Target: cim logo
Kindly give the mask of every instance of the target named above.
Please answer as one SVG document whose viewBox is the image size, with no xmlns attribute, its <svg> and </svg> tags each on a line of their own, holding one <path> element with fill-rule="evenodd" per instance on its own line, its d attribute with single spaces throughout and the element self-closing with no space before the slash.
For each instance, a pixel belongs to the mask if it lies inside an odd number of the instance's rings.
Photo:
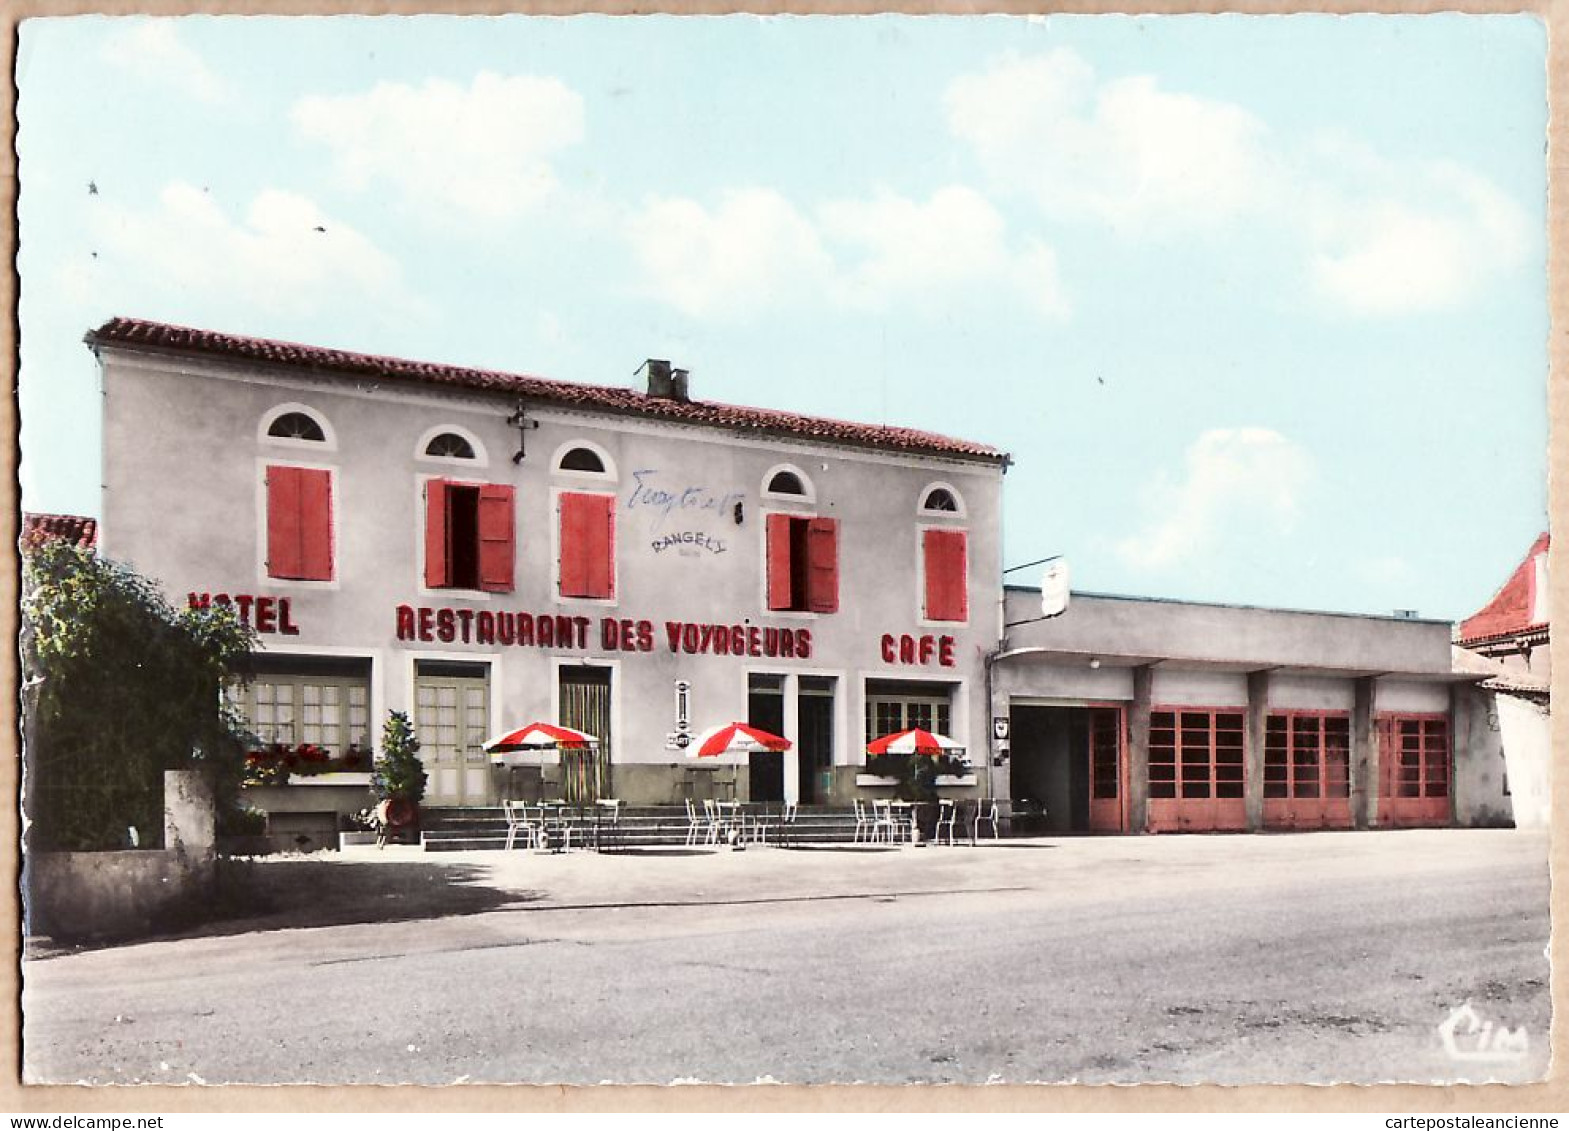
<svg viewBox="0 0 1569 1131">
<path fill-rule="evenodd" d="M 1520 1060 L 1529 1052 L 1529 1038 L 1524 1025 L 1512 1030 L 1505 1026 L 1497 1026 L 1482 1017 L 1468 1000 L 1454 1010 L 1437 1028 L 1446 1052 L 1454 1060 L 1464 1062 L 1496 1062 Z"/>
</svg>

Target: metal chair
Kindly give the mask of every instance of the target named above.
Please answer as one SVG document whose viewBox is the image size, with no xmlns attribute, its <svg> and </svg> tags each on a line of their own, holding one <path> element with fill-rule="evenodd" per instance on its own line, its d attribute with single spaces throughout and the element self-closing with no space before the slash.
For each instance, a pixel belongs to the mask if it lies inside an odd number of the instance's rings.
<svg viewBox="0 0 1569 1131">
<path fill-rule="evenodd" d="M 856 824 L 853 836 L 852 843 L 858 843 L 863 835 L 867 835 L 869 840 L 873 829 L 873 818 L 868 812 L 862 799 L 858 797 L 852 799 Z"/>
<path fill-rule="evenodd" d="M 901 822 L 895 817 L 890 800 L 874 799 L 873 804 L 873 816 L 871 841 L 876 842 L 885 834 L 890 845 L 894 843 L 899 834 Z"/>
<path fill-rule="evenodd" d="M 956 806 L 953 799 L 943 798 L 938 800 L 938 813 L 933 838 L 934 844 L 941 841 L 944 827 L 947 827 L 948 842 L 950 846 L 954 846 L 954 832 L 956 812 Z"/>
<path fill-rule="evenodd" d="M 706 827 L 705 844 L 718 844 L 721 833 L 721 820 L 716 801 L 712 798 L 704 798 L 703 804 Z"/>
<path fill-rule="evenodd" d="M 504 849 L 509 851 L 513 848 L 520 833 L 524 836 L 527 848 L 540 847 L 543 837 L 543 815 L 537 820 L 531 818 L 527 804 L 520 801 L 502 800 L 503 813 L 507 826 L 507 833 Z"/>
<path fill-rule="evenodd" d="M 791 802 L 785 804 L 778 819 L 777 840 L 779 847 L 788 847 L 793 839 L 798 813 L 798 803 Z"/>
<path fill-rule="evenodd" d="M 976 842 L 979 837 L 981 825 L 989 822 L 992 828 L 994 840 L 1000 840 L 1000 817 L 997 799 L 993 798 L 982 798 L 978 803 L 972 820 L 971 835 L 972 844 Z"/>
<path fill-rule="evenodd" d="M 685 845 L 692 846 L 696 844 L 700 833 L 704 831 L 705 823 L 698 813 L 692 799 L 688 797 L 684 801 L 688 823 Z"/>
<path fill-rule="evenodd" d="M 602 832 L 606 833 L 606 839 L 612 846 L 619 846 L 619 816 L 621 809 L 620 799 L 609 799 L 601 798 L 595 802 L 595 850 L 603 850 L 600 838 Z"/>
</svg>

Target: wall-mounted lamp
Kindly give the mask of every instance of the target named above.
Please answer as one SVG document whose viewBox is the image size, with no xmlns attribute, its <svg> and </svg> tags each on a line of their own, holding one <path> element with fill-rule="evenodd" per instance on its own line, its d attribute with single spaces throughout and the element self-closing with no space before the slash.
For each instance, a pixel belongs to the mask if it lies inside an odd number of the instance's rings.
<svg viewBox="0 0 1569 1131">
<path fill-rule="evenodd" d="M 733 513 L 734 521 L 737 526 L 743 524 L 744 515 L 742 502 L 738 501 L 734 504 Z"/>
<path fill-rule="evenodd" d="M 526 455 L 526 448 L 525 439 L 528 431 L 539 428 L 539 421 L 526 417 L 526 406 L 520 401 L 517 405 L 516 409 L 507 419 L 506 424 L 519 429 L 519 448 L 512 458 L 512 462 L 516 465 L 522 462 Z"/>
<path fill-rule="evenodd" d="M 1099 669 L 1101 666 L 1101 660 L 1097 657 L 1095 657 L 1090 659 L 1089 666 L 1092 669 Z"/>
</svg>

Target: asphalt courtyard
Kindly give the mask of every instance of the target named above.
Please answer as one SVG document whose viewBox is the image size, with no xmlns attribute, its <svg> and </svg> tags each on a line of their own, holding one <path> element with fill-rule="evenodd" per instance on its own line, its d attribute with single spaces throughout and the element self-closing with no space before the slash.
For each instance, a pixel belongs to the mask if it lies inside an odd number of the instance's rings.
<svg viewBox="0 0 1569 1131">
<path fill-rule="evenodd" d="M 82 950 L 30 939 L 24 966 L 24 1075 L 31 1082 L 265 1083 L 1080 1082 L 1260 1083 L 1527 1081 L 1546 1074 L 1550 1018 L 1547 835 L 1507 829 L 1292 835 L 1018 839 L 980 847 L 666 850 L 619 854 L 427 854 L 404 847 L 238 862 L 232 872 L 247 894 L 227 918 L 182 936 Z"/>
</svg>

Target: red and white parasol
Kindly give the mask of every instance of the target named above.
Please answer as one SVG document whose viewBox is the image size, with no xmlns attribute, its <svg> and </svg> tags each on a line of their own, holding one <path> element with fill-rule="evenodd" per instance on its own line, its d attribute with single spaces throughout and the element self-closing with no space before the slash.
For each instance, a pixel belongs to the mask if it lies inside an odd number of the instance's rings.
<svg viewBox="0 0 1569 1131">
<path fill-rule="evenodd" d="M 594 736 L 571 728 L 543 722 L 534 722 L 491 739 L 483 744 L 483 749 L 492 756 L 492 761 L 499 764 L 509 764 L 513 761 L 504 756 L 509 754 L 565 750 L 582 751 L 597 749 L 599 740 Z"/>
<path fill-rule="evenodd" d="M 789 749 L 792 744 L 789 740 L 761 729 L 737 722 L 711 728 L 697 735 L 687 748 L 686 753 L 688 758 L 712 757 L 733 753 L 751 753 L 767 751 L 781 752 Z"/>
<path fill-rule="evenodd" d="M 948 737 L 919 728 L 915 728 L 883 736 L 867 744 L 867 752 L 874 755 L 889 754 L 917 754 L 934 756 L 963 751 L 963 745 Z"/>
</svg>

